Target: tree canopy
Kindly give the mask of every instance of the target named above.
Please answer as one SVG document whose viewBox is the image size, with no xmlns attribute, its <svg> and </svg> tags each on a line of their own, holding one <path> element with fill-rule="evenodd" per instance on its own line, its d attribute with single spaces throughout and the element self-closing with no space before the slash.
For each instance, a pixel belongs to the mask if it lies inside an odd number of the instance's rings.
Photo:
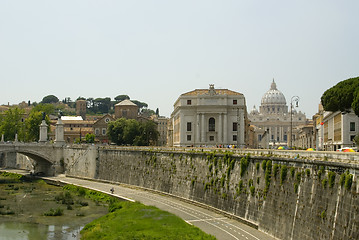
<svg viewBox="0 0 359 240">
<path fill-rule="evenodd" d="M 159 134 L 156 128 L 156 124 L 151 121 L 140 122 L 136 120 L 132 119 L 128 119 L 120 118 L 119 120 L 113 121 L 108 124 L 108 129 L 107 133 L 111 141 L 119 145 L 127 145 L 144 146 L 153 145 L 157 142 Z"/>
<path fill-rule="evenodd" d="M 325 91 L 321 98 L 321 102 L 325 111 L 341 111 L 342 113 L 349 112 L 351 108 L 354 110 L 355 114 L 359 116 L 359 77 L 343 80 L 331 88 Z"/>
<path fill-rule="evenodd" d="M 55 103 L 59 102 L 59 100 L 56 96 L 52 95 L 47 95 L 49 96 L 45 96 L 42 100 L 41 103 Z"/>
<path fill-rule="evenodd" d="M 129 99 L 131 98 L 127 95 L 119 95 L 114 98 L 116 101 L 122 101 L 126 99 L 130 100 Z"/>
</svg>

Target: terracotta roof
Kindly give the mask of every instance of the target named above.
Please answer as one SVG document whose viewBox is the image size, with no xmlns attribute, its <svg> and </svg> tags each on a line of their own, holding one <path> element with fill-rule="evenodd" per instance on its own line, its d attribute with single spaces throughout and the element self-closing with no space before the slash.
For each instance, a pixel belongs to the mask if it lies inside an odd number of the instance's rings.
<svg viewBox="0 0 359 240">
<path fill-rule="evenodd" d="M 205 95 L 209 94 L 209 90 L 207 89 L 197 89 L 183 94 L 180 96 L 192 96 L 201 95 Z M 225 89 L 214 89 L 217 95 L 244 95 L 241 93 L 239 93 L 231 90 Z"/>
<path fill-rule="evenodd" d="M 115 106 L 136 106 L 137 108 L 137 105 L 131 101 L 127 99 L 126 99 L 122 101 L 121 102 L 116 104 Z"/>
</svg>

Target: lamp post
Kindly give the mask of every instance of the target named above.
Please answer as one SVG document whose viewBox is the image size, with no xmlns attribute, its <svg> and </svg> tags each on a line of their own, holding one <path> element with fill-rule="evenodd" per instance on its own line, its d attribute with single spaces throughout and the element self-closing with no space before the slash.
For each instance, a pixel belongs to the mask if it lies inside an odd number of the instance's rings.
<svg viewBox="0 0 359 240">
<path fill-rule="evenodd" d="M 297 103 L 296 104 L 296 107 L 298 107 L 299 98 L 298 96 L 294 96 L 291 98 L 290 107 L 290 112 L 291 110 L 290 114 L 291 118 L 290 119 L 290 147 L 292 150 L 292 139 L 293 137 L 292 132 L 293 118 L 292 120 L 293 112 L 293 102 Z"/>
</svg>

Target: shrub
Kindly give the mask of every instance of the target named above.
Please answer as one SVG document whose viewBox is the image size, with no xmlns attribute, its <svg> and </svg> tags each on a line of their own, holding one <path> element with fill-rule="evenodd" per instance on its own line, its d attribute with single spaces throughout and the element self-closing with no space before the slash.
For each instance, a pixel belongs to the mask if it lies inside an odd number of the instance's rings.
<svg viewBox="0 0 359 240">
<path fill-rule="evenodd" d="M 45 216 L 62 216 L 63 214 L 63 210 L 61 208 L 53 209 L 51 208 L 49 211 L 44 213 Z"/>
<path fill-rule="evenodd" d="M 243 181 L 241 179 L 239 182 L 238 189 L 239 193 L 241 193 L 244 189 Z"/>
<path fill-rule="evenodd" d="M 280 174 L 280 185 L 282 185 L 286 179 L 287 173 L 287 167 L 286 165 L 282 165 L 281 167 Z"/>
<path fill-rule="evenodd" d="M 295 168 L 293 167 L 291 167 L 290 170 L 291 177 L 293 178 L 295 173 Z"/>
<path fill-rule="evenodd" d="M 255 193 L 255 188 L 252 184 L 252 186 L 250 186 L 250 192 L 253 197 Z"/>
<path fill-rule="evenodd" d="M 279 167 L 279 165 L 278 164 L 274 164 L 273 168 L 273 172 L 274 178 L 276 178 Z"/>
<path fill-rule="evenodd" d="M 335 176 L 336 176 L 335 172 L 330 171 L 329 173 L 328 171 L 328 177 L 329 187 L 332 188 L 333 188 L 333 187 L 335 183 Z"/>
<path fill-rule="evenodd" d="M 321 214 L 321 218 L 324 220 L 326 217 L 326 210 L 323 210 Z"/>
<path fill-rule="evenodd" d="M 352 185 L 353 179 L 353 175 L 351 174 L 346 174 L 345 183 L 345 185 L 344 185 L 347 190 L 350 190 Z"/>
<path fill-rule="evenodd" d="M 345 182 L 346 177 L 346 173 L 342 173 L 340 177 L 339 183 L 341 187 L 343 187 Z"/>
<path fill-rule="evenodd" d="M 248 182 L 248 186 L 253 186 L 253 179 L 249 179 Z"/>
<path fill-rule="evenodd" d="M 294 192 L 297 193 L 298 193 L 299 184 L 296 182 L 294 184 Z"/>
<path fill-rule="evenodd" d="M 258 161 L 256 164 L 256 170 L 259 171 L 260 165 Z"/>
<path fill-rule="evenodd" d="M 242 157 L 240 161 L 240 176 L 242 177 L 246 171 L 247 169 L 249 164 L 248 160 L 248 156 L 246 157 Z"/>
<path fill-rule="evenodd" d="M 261 164 L 262 166 L 263 171 L 266 171 L 266 160 L 263 160 Z"/>
</svg>

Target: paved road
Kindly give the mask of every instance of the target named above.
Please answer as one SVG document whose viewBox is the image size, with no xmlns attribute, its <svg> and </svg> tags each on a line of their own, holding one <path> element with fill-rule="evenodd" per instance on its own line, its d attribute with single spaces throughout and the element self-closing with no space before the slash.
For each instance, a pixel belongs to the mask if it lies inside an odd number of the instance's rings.
<svg viewBox="0 0 359 240">
<path fill-rule="evenodd" d="M 89 188 L 99 191 L 110 193 L 110 189 L 114 187 L 114 195 L 132 201 L 138 201 L 146 205 L 151 205 L 172 213 L 182 218 L 188 223 L 196 226 L 220 240 L 259 240 L 266 239 L 271 240 L 275 238 L 239 222 L 208 210 L 182 201 L 172 197 L 151 192 L 136 188 L 115 184 L 91 181 L 81 179 L 65 177 L 63 174 L 56 177 L 50 177 L 50 179 L 56 180 Z"/>
<path fill-rule="evenodd" d="M 72 184 L 103 192 L 110 194 L 110 190 L 113 186 L 115 196 L 131 201 L 137 201 L 147 205 L 151 205 L 174 214 L 182 218 L 188 223 L 196 226 L 205 232 L 214 236 L 219 240 L 274 240 L 275 238 L 235 220 L 224 216 L 209 210 L 180 200 L 167 195 L 160 194 L 144 190 L 133 186 L 133 187 L 122 185 L 92 181 L 67 177 L 64 175 L 60 175 L 55 177 L 45 177 L 51 180 L 60 181 L 64 183 Z M 16 172 L 22 174 L 27 174 L 27 172 L 20 170 L 11 170 L 12 172 Z"/>
</svg>

